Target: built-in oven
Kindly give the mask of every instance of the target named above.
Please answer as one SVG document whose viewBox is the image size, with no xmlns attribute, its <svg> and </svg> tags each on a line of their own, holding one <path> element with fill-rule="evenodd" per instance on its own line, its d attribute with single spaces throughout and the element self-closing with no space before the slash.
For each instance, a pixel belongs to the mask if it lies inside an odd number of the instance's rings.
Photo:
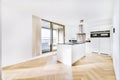
<svg viewBox="0 0 120 80">
<path fill-rule="evenodd" d="M 91 38 L 95 38 L 104 37 L 110 37 L 110 30 L 106 30 L 104 31 L 94 31 L 90 32 L 90 34 Z"/>
</svg>

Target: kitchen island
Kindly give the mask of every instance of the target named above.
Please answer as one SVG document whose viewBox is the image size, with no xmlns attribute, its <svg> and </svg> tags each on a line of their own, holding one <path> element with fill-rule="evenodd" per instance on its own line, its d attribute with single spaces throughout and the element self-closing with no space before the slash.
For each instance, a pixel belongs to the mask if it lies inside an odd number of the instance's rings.
<svg viewBox="0 0 120 80">
<path fill-rule="evenodd" d="M 60 62 L 64 63 L 64 64 L 72 66 L 73 62 L 74 63 L 84 56 L 85 56 L 85 42 L 80 42 L 82 43 L 70 43 L 58 44 L 57 51 L 57 60 Z"/>
</svg>

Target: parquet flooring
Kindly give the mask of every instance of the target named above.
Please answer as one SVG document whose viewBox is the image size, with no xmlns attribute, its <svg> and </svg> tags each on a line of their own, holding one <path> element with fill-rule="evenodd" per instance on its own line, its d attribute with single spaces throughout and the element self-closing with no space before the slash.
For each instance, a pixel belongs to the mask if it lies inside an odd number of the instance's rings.
<svg viewBox="0 0 120 80">
<path fill-rule="evenodd" d="M 87 56 L 82 58 L 74 64 L 72 65 L 74 66 L 68 66 L 61 63 L 57 62 L 57 58 L 56 55 L 49 56 L 38 59 L 36 59 L 22 63 L 15 65 L 4 68 L 3 67 L 2 74 L 3 80 L 115 80 L 115 76 L 113 66 L 112 59 L 111 57 L 106 55 L 100 54 L 90 53 L 92 54 L 85 55 Z"/>
</svg>

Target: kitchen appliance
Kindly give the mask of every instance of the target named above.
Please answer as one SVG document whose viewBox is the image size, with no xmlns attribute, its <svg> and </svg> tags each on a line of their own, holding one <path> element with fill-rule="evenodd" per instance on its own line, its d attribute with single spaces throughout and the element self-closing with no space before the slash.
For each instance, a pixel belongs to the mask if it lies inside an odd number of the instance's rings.
<svg viewBox="0 0 120 80">
<path fill-rule="evenodd" d="M 110 30 L 107 30 L 103 31 L 92 31 L 90 34 L 91 38 L 97 38 L 106 37 L 110 37 Z"/>
<path fill-rule="evenodd" d="M 77 41 L 80 42 L 85 42 L 86 38 L 86 33 L 83 32 L 83 24 L 84 20 L 80 20 L 79 31 L 79 33 L 77 33 Z"/>
</svg>

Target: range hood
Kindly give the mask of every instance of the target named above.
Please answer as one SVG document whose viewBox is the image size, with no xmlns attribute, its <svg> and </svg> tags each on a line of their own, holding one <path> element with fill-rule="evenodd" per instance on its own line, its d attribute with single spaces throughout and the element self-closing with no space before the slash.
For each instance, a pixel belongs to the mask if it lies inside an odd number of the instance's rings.
<svg viewBox="0 0 120 80">
<path fill-rule="evenodd" d="M 83 32 L 83 24 L 84 20 L 80 20 L 79 31 L 79 33 L 77 33 L 77 41 L 80 42 L 85 42 L 86 38 L 86 33 Z"/>
</svg>

